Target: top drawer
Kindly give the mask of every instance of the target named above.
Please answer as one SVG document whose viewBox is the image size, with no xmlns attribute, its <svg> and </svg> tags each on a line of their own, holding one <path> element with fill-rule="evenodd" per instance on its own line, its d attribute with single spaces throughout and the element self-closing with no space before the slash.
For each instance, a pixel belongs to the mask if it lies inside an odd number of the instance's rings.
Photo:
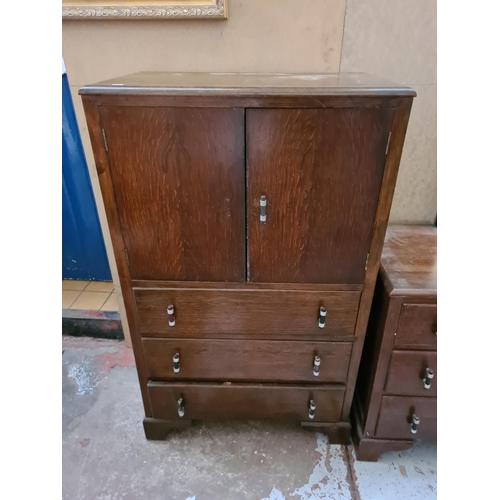
<svg viewBox="0 0 500 500">
<path fill-rule="evenodd" d="M 437 306 L 434 304 L 403 304 L 402 306 L 396 333 L 394 346 L 398 348 L 406 348 L 416 347 L 428 349 L 437 349 Z"/>
<path fill-rule="evenodd" d="M 220 290 L 196 289 L 134 289 L 139 320 L 139 327 L 141 335 L 152 337 L 189 337 L 193 338 L 227 336 L 234 338 L 271 338 L 327 340 L 340 336 L 353 336 L 357 315 L 360 292 L 320 292 L 228 289 Z M 167 308 L 170 304 L 174 306 L 175 326 L 169 326 Z M 319 312 L 322 305 L 327 311 L 323 328 L 319 327 Z"/>
</svg>

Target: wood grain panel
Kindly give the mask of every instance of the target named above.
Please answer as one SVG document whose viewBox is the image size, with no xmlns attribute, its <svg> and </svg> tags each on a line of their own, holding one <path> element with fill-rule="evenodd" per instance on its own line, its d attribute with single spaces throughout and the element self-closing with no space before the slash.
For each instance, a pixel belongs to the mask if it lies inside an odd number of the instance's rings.
<svg viewBox="0 0 500 500">
<path fill-rule="evenodd" d="M 246 125 L 247 151 L 248 276 L 251 282 L 363 283 L 366 264 L 385 163 L 385 153 L 394 110 L 357 108 L 333 109 L 283 110 L 247 110 Z M 267 196 L 267 224 L 261 224 L 259 220 L 258 203 L 261 195 Z"/>
<path fill-rule="evenodd" d="M 394 395 L 423 396 L 421 397 L 437 396 L 437 353 L 433 351 L 392 351 L 391 360 L 389 365 L 385 387 L 385 392 Z M 431 386 L 428 390 L 423 387 L 423 381 L 426 371 L 426 367 L 434 371 L 434 377 L 431 382 Z"/>
<path fill-rule="evenodd" d="M 194 419 L 273 419 L 303 421 L 309 421 L 308 411 L 310 399 L 316 403 L 315 419 L 310 421 L 331 422 L 338 421 L 342 405 L 344 390 L 342 386 L 310 386 L 235 384 L 228 383 L 220 384 L 201 384 L 149 382 L 148 387 L 155 418 L 169 420 L 179 419 L 177 411 L 177 399 L 183 398 L 185 414 L 183 418 L 187 420 Z"/>
<path fill-rule="evenodd" d="M 376 430 L 376 438 L 383 438 L 406 439 L 436 439 L 437 435 L 437 398 L 431 398 L 408 397 L 390 396 L 383 396 L 382 402 Z M 410 423 L 414 413 L 421 419 L 416 434 L 412 434 L 410 430 Z"/>
<path fill-rule="evenodd" d="M 240 281 L 245 280 L 244 125 L 242 109 L 150 108 L 115 107 L 101 106 L 100 112 L 107 139 L 108 153 L 116 201 L 132 279 Z"/>
<path fill-rule="evenodd" d="M 359 312 L 355 329 L 355 337 L 358 341 L 354 343 L 346 388 L 346 392 L 342 415 L 342 419 L 349 418 L 360 361 L 377 277 L 386 229 L 392 202 L 407 128 L 413 99 L 409 98 L 403 98 L 398 102 L 395 112 L 391 132 L 391 137 L 387 151 L 385 166 L 371 240 L 363 291 L 360 299 Z"/>
<path fill-rule="evenodd" d="M 434 296 L 437 288 L 437 230 L 436 226 L 404 225 L 388 225 L 381 261 L 381 274 L 391 296 L 412 294 L 422 296 L 427 295 Z"/>
<path fill-rule="evenodd" d="M 140 335 L 138 334 L 137 317 L 134 300 L 133 291 L 130 285 L 130 276 L 124 250 L 124 244 L 121 232 L 118 211 L 116 206 L 111 175 L 102 134 L 98 106 L 89 96 L 83 96 L 82 100 L 85 112 L 88 129 L 93 151 L 101 189 L 115 258 L 128 322 L 130 330 L 135 360 L 141 391 L 145 415 L 150 418 L 152 414 L 147 387 L 147 377 Z"/>
<path fill-rule="evenodd" d="M 199 338 L 204 336 L 219 337 L 227 337 L 244 334 L 250 337 L 258 336 L 271 339 L 278 338 L 300 340 L 312 339 L 319 340 L 333 340 L 338 335 L 353 335 L 360 293 L 356 292 L 309 292 L 291 291 L 170 289 L 158 290 L 141 289 L 134 291 L 142 336 L 181 337 Z M 170 303 L 174 305 L 176 323 L 174 327 L 168 326 L 167 307 Z M 318 328 L 319 309 L 322 305 L 327 308 L 325 328 Z"/>
<path fill-rule="evenodd" d="M 394 346 L 398 348 L 412 347 L 412 346 L 430 349 L 437 349 L 437 306 L 432 304 L 403 304 L 401 308 L 401 312 L 395 338 Z"/>
<path fill-rule="evenodd" d="M 333 342 L 241 341 L 237 340 L 165 339 L 155 339 L 145 338 L 142 342 L 147 363 L 148 377 L 152 379 L 177 380 L 197 380 L 244 381 L 338 383 L 345 382 L 350 359 L 351 343 Z M 180 373 L 174 373 L 172 358 L 177 352 L 180 356 Z M 315 356 L 319 356 L 321 361 L 318 377 L 313 375 L 313 361 Z"/>
</svg>

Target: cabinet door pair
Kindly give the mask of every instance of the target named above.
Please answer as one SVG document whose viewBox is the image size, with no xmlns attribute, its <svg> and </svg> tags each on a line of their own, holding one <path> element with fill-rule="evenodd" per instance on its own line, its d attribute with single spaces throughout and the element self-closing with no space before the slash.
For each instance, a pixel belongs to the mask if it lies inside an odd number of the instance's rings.
<svg viewBox="0 0 500 500">
<path fill-rule="evenodd" d="M 100 106 L 100 114 L 107 141 L 109 162 L 117 206 L 132 279 L 197 280 L 201 281 L 362 284 L 364 279 L 365 266 L 384 168 L 386 147 L 394 110 L 387 108 L 261 109 Z M 262 195 L 267 201 L 264 209 L 259 206 Z M 261 222 L 261 210 L 265 210 L 265 222 Z"/>
</svg>

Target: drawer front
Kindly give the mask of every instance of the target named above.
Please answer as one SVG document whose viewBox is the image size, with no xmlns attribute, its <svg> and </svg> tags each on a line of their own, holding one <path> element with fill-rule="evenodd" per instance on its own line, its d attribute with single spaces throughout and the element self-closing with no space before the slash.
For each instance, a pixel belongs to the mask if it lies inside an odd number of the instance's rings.
<svg viewBox="0 0 500 500">
<path fill-rule="evenodd" d="M 376 438 L 409 439 L 436 439 L 437 435 L 437 398 L 408 397 L 384 396 L 382 402 L 376 429 Z M 414 413 L 420 418 L 420 422 L 418 426 L 416 434 L 411 434 L 410 425 Z"/>
<path fill-rule="evenodd" d="M 330 340 L 336 336 L 353 336 L 360 296 L 360 292 L 322 292 L 224 289 L 226 290 L 188 289 L 135 289 L 135 295 L 141 335 L 148 337 L 189 337 L 193 338 L 229 336 L 236 338 L 254 337 L 267 338 Z M 169 326 L 167 308 L 171 303 L 174 307 L 175 326 Z M 327 311 L 324 327 L 319 327 L 319 312 L 322 305 Z"/>
<path fill-rule="evenodd" d="M 169 420 L 188 419 L 273 419 L 303 421 L 337 422 L 340 418 L 344 394 L 344 386 L 313 386 L 237 384 L 226 383 L 222 384 L 195 384 L 148 382 L 148 389 L 154 418 Z M 310 400 L 315 402 L 314 420 L 309 418 L 309 408 Z M 181 397 L 185 416 L 180 417 L 178 411 L 178 401 Z"/>
<path fill-rule="evenodd" d="M 238 340 L 146 339 L 142 341 L 149 379 L 178 380 L 261 381 L 278 382 L 310 382 L 319 383 L 326 382 L 345 383 L 349 365 L 352 344 L 348 342 L 321 342 L 317 343 L 280 341 Z M 315 356 L 319 357 L 320 363 L 317 377 L 313 373 L 313 365 Z M 179 354 L 179 373 L 174 373 L 173 355 Z"/>
<path fill-rule="evenodd" d="M 397 395 L 420 396 L 437 396 L 437 351 L 393 351 L 391 356 L 385 388 L 385 392 Z M 428 377 L 426 369 L 432 370 L 432 378 Z M 424 386 L 424 379 L 426 379 L 428 390 Z"/>
<path fill-rule="evenodd" d="M 401 310 L 395 340 L 395 347 L 400 348 L 404 346 L 415 347 L 421 347 L 429 349 L 437 349 L 437 306 L 433 304 L 403 304 Z"/>
</svg>

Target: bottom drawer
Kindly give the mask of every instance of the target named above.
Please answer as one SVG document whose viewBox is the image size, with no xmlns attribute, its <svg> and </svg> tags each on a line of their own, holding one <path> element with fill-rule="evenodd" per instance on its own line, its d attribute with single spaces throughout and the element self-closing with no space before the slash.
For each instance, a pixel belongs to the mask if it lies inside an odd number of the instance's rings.
<svg viewBox="0 0 500 500">
<path fill-rule="evenodd" d="M 341 386 L 310 386 L 239 384 L 226 383 L 216 384 L 195 384 L 148 382 L 148 389 L 154 418 L 167 420 L 190 419 L 280 419 L 284 420 L 309 421 L 309 406 L 312 399 L 315 404 L 314 421 L 325 422 L 337 422 L 340 418 L 345 388 Z M 181 397 L 185 416 L 180 417 L 178 410 L 178 401 Z"/>
<path fill-rule="evenodd" d="M 437 433 L 437 398 L 408 397 L 384 396 L 382 402 L 376 429 L 376 438 L 411 439 L 436 439 Z M 418 415 L 420 422 L 417 427 L 417 431 L 414 435 L 410 429 L 413 414 Z"/>
</svg>

